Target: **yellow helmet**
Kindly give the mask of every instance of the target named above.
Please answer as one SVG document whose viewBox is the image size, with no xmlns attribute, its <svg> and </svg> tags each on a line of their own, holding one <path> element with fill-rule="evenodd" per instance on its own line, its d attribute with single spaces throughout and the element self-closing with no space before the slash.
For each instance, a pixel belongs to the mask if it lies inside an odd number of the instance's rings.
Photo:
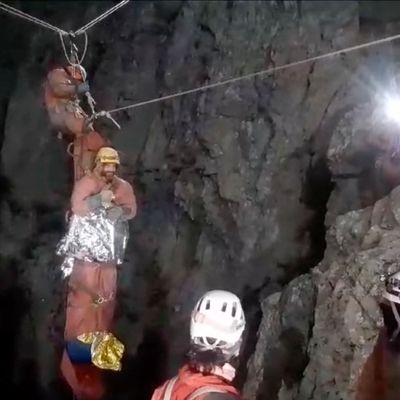
<svg viewBox="0 0 400 400">
<path fill-rule="evenodd" d="M 98 152 L 95 161 L 95 163 L 101 162 L 99 163 L 103 164 L 115 164 L 119 165 L 120 163 L 118 152 L 114 149 L 110 147 L 102 147 Z"/>
</svg>

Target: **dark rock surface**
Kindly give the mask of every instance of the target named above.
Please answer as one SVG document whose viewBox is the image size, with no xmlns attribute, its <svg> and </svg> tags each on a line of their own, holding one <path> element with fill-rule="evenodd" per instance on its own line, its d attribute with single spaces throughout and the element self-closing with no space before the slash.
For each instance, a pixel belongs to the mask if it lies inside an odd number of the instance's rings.
<svg viewBox="0 0 400 400">
<path fill-rule="evenodd" d="M 139 202 L 139 214 L 131 225 L 131 238 L 126 261 L 119 274 L 119 315 L 117 333 L 126 346 L 127 354 L 122 374 L 110 376 L 111 398 L 146 398 L 159 381 L 176 370 L 187 343 L 188 316 L 196 298 L 211 287 L 233 290 L 248 300 L 249 338 L 241 368 L 243 383 L 248 374 L 245 367 L 254 347 L 263 353 L 251 358 L 249 372 L 258 367 L 266 352 L 278 352 L 277 364 L 291 351 L 291 344 L 276 349 L 263 342 L 253 343 L 260 319 L 259 297 L 262 301 L 262 315 L 297 312 L 284 297 L 294 295 L 296 277 L 306 285 L 304 320 L 280 321 L 269 334 L 284 337 L 286 328 L 301 332 L 298 345 L 303 358 L 291 383 L 268 389 L 268 367 L 247 377 L 246 393 L 268 393 L 283 399 L 298 399 L 299 377 L 308 360 L 304 353 L 311 323 L 314 289 L 307 272 L 323 258 L 325 247 L 325 216 L 330 196 L 327 223 L 332 224 L 337 215 L 357 207 L 357 195 L 338 185 L 330 198 L 333 187 L 326 157 L 332 134 L 344 115 L 370 94 L 370 87 L 359 83 L 368 71 L 375 73 L 376 62 L 396 49 L 389 44 L 375 50 L 359 52 L 314 63 L 165 102 L 152 104 L 114 115 L 123 128 L 119 132 L 106 122 L 100 125 L 123 155 L 122 175 L 133 182 Z M 84 64 L 88 70 L 92 93 L 101 109 L 109 109 L 218 81 L 337 49 L 369 38 L 376 33 L 360 32 L 358 2 L 325 1 L 186 1 L 150 2 L 139 1 L 131 3 L 89 31 L 89 48 Z M 7 324 L 0 323 L 1 336 L 14 342 L 9 350 L 12 361 L 6 368 L 8 382 L 18 389 L 28 380 L 37 388 L 37 396 L 52 395 L 57 376 L 57 351 L 46 335 L 52 313 L 61 307 L 63 284 L 53 250 L 64 229 L 63 220 L 70 192 L 70 167 L 64 145 L 52 136 L 42 102 L 41 84 L 49 67 L 65 60 L 56 34 L 11 17 L 0 15 L 0 50 L 0 138 L 1 148 L 0 241 L 1 295 L 14 311 L 2 311 Z M 13 4 L 66 30 L 79 27 L 109 7 L 111 2 L 57 2 L 57 6 L 40 2 L 21 2 Z M 62 325 L 62 315 L 57 312 L 57 323 Z"/>
</svg>

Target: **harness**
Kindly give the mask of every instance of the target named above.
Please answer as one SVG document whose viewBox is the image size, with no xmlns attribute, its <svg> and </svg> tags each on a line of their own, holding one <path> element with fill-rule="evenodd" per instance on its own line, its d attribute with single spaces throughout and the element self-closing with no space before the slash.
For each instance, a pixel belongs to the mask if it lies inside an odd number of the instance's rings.
<svg viewBox="0 0 400 400">
<path fill-rule="evenodd" d="M 194 400 L 200 396 L 210 393 L 227 393 L 226 391 L 210 386 L 204 386 L 196 390 L 188 397 L 184 400 Z M 172 395 L 173 389 L 179 377 L 175 377 L 170 380 L 169 381 L 164 394 L 163 399 L 164 400 L 170 400 L 172 399 Z"/>
</svg>

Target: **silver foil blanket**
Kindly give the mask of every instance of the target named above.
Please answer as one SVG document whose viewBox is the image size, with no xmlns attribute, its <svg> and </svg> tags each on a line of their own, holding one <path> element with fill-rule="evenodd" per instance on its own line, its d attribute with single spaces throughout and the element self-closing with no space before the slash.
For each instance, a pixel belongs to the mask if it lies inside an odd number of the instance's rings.
<svg viewBox="0 0 400 400">
<path fill-rule="evenodd" d="M 107 263 L 112 262 L 118 264 L 122 264 L 124 257 L 129 234 L 128 222 L 120 220 L 112 222 L 106 218 L 106 210 L 103 208 L 84 217 L 73 215 L 70 220 L 68 230 L 57 246 L 56 251 L 57 255 L 64 256 L 65 260 L 62 269 L 71 267 L 72 259 L 78 259 L 83 261 L 92 262 Z"/>
</svg>

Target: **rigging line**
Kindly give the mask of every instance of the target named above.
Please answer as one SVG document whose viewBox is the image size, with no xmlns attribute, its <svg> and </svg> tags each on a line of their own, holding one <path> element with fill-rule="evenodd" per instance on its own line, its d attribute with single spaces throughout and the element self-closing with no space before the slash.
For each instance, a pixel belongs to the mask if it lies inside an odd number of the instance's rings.
<svg viewBox="0 0 400 400">
<path fill-rule="evenodd" d="M 84 49 L 81 57 L 79 61 L 77 62 L 81 65 L 83 62 L 85 58 L 87 52 L 88 46 L 88 37 L 87 32 L 84 32 L 85 41 L 84 44 Z"/>
<path fill-rule="evenodd" d="M 87 52 L 88 44 L 88 36 L 86 32 L 84 32 L 84 47 L 82 55 L 80 59 L 78 53 L 77 54 L 77 60 L 73 61 L 71 57 L 69 56 L 68 55 L 66 47 L 64 40 L 64 36 L 60 33 L 59 35 L 64 55 L 68 62 L 71 66 L 77 64 L 81 65 L 82 64 Z"/>
<path fill-rule="evenodd" d="M 0 9 L 10 14 L 38 25 L 64 35 L 69 35 L 69 33 L 64 30 L 53 25 L 49 23 L 24 12 L 8 5 L 0 1 Z M 119 3 L 113 7 L 85 25 L 74 32 L 75 35 L 84 33 L 86 31 L 102 20 L 110 15 L 129 2 L 129 0 L 124 0 Z"/>
<path fill-rule="evenodd" d="M 99 22 L 110 15 L 129 2 L 129 0 L 124 0 L 122 1 L 91 21 L 74 32 L 76 34 L 74 35 L 79 35 L 85 32 L 89 29 L 91 28 Z"/>
<path fill-rule="evenodd" d="M 199 87 L 148 100 L 131 104 L 131 105 L 124 106 L 106 111 L 110 114 L 125 110 L 139 107 L 175 98 L 182 96 L 199 92 L 237 82 L 243 80 L 249 79 L 283 70 L 312 62 L 358 50 L 376 45 L 393 41 L 400 38 L 400 34 L 396 34 L 391 36 L 338 50 L 296 61 L 275 67 L 270 68 L 256 72 L 209 84 Z"/>
<path fill-rule="evenodd" d="M 69 34 L 67 32 L 57 27 L 37 18 L 30 15 L 10 6 L 4 3 L 0 2 L 0 10 L 2 10 L 10 14 L 26 20 L 33 23 L 61 34 L 65 35 Z"/>
</svg>

